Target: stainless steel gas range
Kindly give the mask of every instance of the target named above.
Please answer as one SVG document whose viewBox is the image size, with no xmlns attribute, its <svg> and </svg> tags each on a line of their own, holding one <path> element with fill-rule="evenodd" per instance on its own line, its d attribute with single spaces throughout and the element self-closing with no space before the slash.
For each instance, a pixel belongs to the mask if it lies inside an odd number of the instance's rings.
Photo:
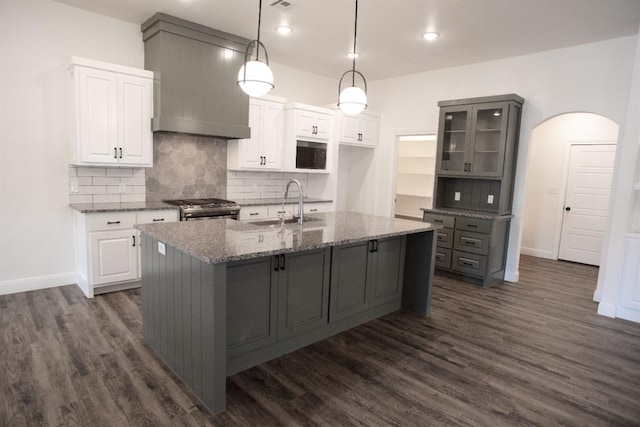
<svg viewBox="0 0 640 427">
<path fill-rule="evenodd" d="M 240 206 L 232 201 L 215 198 L 204 198 L 200 199 L 188 199 L 162 200 L 166 203 L 180 207 L 180 221 L 225 218 L 238 219 L 238 214 L 240 210 Z"/>
</svg>

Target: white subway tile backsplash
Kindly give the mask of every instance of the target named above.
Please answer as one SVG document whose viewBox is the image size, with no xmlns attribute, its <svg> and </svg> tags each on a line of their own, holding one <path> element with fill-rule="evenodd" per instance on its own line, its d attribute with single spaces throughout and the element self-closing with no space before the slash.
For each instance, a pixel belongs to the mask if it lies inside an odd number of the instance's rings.
<svg viewBox="0 0 640 427">
<path fill-rule="evenodd" d="M 107 168 L 106 171 L 106 176 L 113 177 L 132 177 L 133 175 L 133 170 L 129 168 Z"/>
<path fill-rule="evenodd" d="M 145 195 L 143 194 L 124 194 L 120 196 L 121 202 L 144 202 L 145 200 Z"/>
<path fill-rule="evenodd" d="M 81 194 L 88 194 L 97 195 L 106 194 L 106 186 L 79 186 L 78 189 L 79 189 L 78 193 Z"/>
<path fill-rule="evenodd" d="M 116 177 L 93 177 L 93 185 L 115 185 L 117 186 L 120 182 L 120 178 Z M 79 184 L 82 185 L 88 185 L 86 184 Z"/>
<path fill-rule="evenodd" d="M 83 167 L 69 166 L 69 203 L 114 203 L 134 201 L 139 202 L 144 202 L 146 198 L 145 168 L 129 168 Z M 125 192 L 120 192 L 120 183 L 125 184 Z M 71 187 L 76 187 L 78 192 L 72 192 Z"/>
<path fill-rule="evenodd" d="M 93 198 L 93 203 L 117 203 L 121 202 L 121 196 L 119 195 L 94 195 Z"/>
<path fill-rule="evenodd" d="M 284 190 L 284 186 L 292 179 L 298 179 L 306 192 L 308 181 L 308 174 L 300 173 L 276 172 L 256 172 L 234 171 L 228 172 L 227 181 L 227 199 L 238 201 L 249 199 L 281 198 Z M 297 188 L 290 187 L 289 197 L 298 197 Z"/>
<path fill-rule="evenodd" d="M 106 176 L 106 168 L 96 167 L 77 167 L 77 176 Z"/>
<path fill-rule="evenodd" d="M 120 182 L 124 183 L 127 185 L 145 185 L 145 178 L 143 177 L 122 177 L 121 179 L 120 177 Z"/>
</svg>

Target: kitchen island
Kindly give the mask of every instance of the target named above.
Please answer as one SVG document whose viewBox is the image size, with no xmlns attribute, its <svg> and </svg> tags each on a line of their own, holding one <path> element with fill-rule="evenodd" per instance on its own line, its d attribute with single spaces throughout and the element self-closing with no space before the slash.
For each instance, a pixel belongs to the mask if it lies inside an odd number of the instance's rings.
<svg viewBox="0 0 640 427">
<path fill-rule="evenodd" d="M 226 376 L 254 366 L 402 308 L 423 316 L 429 316 L 431 286 L 434 268 L 435 242 L 434 233 L 440 226 L 427 223 L 344 212 L 305 215 L 305 224 L 251 223 L 227 219 L 143 225 L 137 227 L 142 233 L 143 336 L 153 349 L 210 410 L 216 413 L 225 409 L 225 384 Z"/>
</svg>

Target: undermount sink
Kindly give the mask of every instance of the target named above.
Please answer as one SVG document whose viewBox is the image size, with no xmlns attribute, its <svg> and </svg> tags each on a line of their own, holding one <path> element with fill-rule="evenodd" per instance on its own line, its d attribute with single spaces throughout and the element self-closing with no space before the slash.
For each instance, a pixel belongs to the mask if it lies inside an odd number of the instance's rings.
<svg viewBox="0 0 640 427">
<path fill-rule="evenodd" d="M 265 226 L 273 226 L 281 224 L 281 219 L 271 219 L 273 220 L 251 221 L 247 222 L 252 225 Z M 319 221 L 320 218 L 309 217 L 305 216 L 304 219 L 303 225 L 308 222 Z M 290 218 L 285 220 L 285 224 L 297 223 L 297 218 Z"/>
</svg>

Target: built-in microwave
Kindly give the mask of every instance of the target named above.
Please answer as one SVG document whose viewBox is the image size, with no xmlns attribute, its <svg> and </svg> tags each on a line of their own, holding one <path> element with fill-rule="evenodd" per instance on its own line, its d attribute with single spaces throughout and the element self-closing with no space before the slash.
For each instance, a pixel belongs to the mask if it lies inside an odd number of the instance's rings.
<svg viewBox="0 0 640 427">
<path fill-rule="evenodd" d="M 327 161 L 327 143 L 307 141 L 303 140 L 297 140 L 296 149 L 296 169 L 314 169 L 325 170 Z"/>
</svg>

